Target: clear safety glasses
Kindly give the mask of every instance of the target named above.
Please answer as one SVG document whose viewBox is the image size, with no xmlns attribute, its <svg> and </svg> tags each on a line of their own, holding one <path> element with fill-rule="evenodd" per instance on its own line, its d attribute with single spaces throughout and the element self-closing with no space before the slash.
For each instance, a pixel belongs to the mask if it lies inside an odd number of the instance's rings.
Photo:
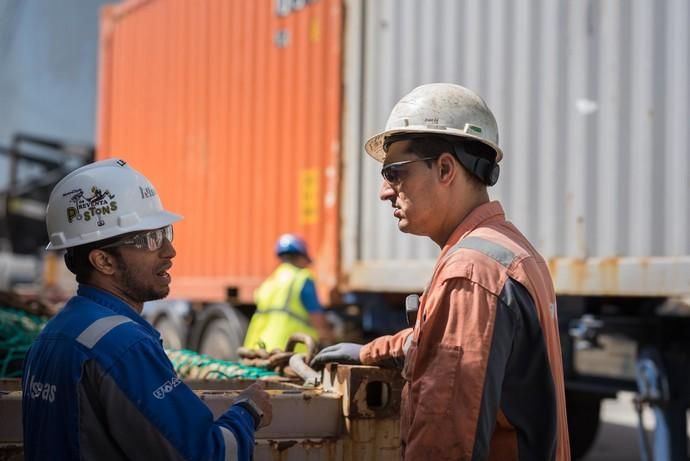
<svg viewBox="0 0 690 461">
<path fill-rule="evenodd" d="M 407 177 L 408 171 L 407 165 L 415 162 L 433 160 L 438 157 L 433 156 L 391 163 L 384 166 L 381 171 L 381 175 L 389 184 L 394 185 L 398 184 Z"/>
<path fill-rule="evenodd" d="M 138 249 L 146 249 L 149 251 L 155 251 L 161 248 L 165 239 L 172 243 L 173 239 L 173 227 L 170 225 L 163 228 L 144 232 L 137 234 L 125 239 L 100 247 L 102 249 L 126 245 L 130 245 L 134 246 Z"/>
</svg>

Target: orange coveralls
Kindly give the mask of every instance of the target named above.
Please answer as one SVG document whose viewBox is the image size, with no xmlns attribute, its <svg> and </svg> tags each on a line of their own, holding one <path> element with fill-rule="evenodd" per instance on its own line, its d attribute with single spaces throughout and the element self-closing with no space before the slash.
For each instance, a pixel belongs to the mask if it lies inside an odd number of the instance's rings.
<svg viewBox="0 0 690 461">
<path fill-rule="evenodd" d="M 401 409 L 401 435 L 404 460 L 570 460 L 565 403 L 564 384 L 554 288 L 546 263 L 522 234 L 506 219 L 500 203 L 491 201 L 473 210 L 453 233 L 442 250 L 429 285 L 423 294 L 415 326 L 395 335 L 378 338 L 363 347 L 360 353 L 361 363 L 370 364 L 405 358 L 403 374 L 406 384 L 403 390 Z"/>
</svg>

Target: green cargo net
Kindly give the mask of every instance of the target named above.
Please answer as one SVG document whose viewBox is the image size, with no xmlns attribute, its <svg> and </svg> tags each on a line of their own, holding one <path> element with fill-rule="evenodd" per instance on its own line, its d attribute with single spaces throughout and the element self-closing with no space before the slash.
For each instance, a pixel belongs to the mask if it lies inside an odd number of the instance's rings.
<svg viewBox="0 0 690 461">
<path fill-rule="evenodd" d="M 31 314 L 19 309 L 0 306 L 0 378 L 14 378 L 21 377 L 25 355 L 34 340 L 47 322 L 47 318 Z M 220 360 L 188 350 L 165 350 L 181 378 L 210 379 L 257 379 L 268 376 L 277 376 L 275 372 L 234 362 Z"/>
<path fill-rule="evenodd" d="M 178 350 L 166 349 L 166 352 L 180 378 L 209 379 L 257 379 L 270 376 L 278 376 L 275 372 L 260 368 L 244 365 L 237 362 L 227 361 L 216 359 L 206 355 L 187 350 Z"/>
<path fill-rule="evenodd" d="M 0 378 L 12 378 L 21 377 L 23 368 L 23 362 L 26 354 L 32 342 L 36 338 L 47 321 L 47 319 L 34 315 L 18 309 L 5 307 L 0 306 Z"/>
</svg>

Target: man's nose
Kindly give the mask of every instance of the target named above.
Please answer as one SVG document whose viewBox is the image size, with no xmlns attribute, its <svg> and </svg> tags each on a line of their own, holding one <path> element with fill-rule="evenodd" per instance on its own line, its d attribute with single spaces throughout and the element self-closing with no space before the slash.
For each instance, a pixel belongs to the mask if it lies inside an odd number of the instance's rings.
<svg viewBox="0 0 690 461">
<path fill-rule="evenodd" d="M 384 180 L 383 179 L 379 192 L 379 198 L 384 201 L 389 200 L 395 196 L 395 191 L 388 181 Z"/>
<path fill-rule="evenodd" d="M 172 243 L 166 238 L 165 238 L 161 247 L 161 256 L 163 257 L 173 259 L 176 255 L 176 251 Z"/>
</svg>

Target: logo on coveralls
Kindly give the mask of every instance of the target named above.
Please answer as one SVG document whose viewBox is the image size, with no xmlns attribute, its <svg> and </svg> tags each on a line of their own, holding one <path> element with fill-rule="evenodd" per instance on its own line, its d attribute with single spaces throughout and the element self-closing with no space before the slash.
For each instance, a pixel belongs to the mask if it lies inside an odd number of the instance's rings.
<svg viewBox="0 0 690 461">
<path fill-rule="evenodd" d="M 154 397 L 158 399 L 162 399 L 166 397 L 166 394 L 170 393 L 176 387 L 182 382 L 178 377 L 173 377 L 173 378 L 165 382 L 158 388 L 153 392 Z"/>
<path fill-rule="evenodd" d="M 70 224 L 76 221 L 84 221 L 88 222 L 94 220 L 98 227 L 104 226 L 106 223 L 103 218 L 118 209 L 115 199 L 115 195 L 110 193 L 108 189 L 104 190 L 92 185 L 89 197 L 80 187 L 64 194 L 63 197 L 68 197 L 73 206 L 69 206 L 66 210 L 68 222 Z"/>
<path fill-rule="evenodd" d="M 54 402 L 57 388 L 54 384 L 35 381 L 33 374 L 30 380 L 29 387 L 30 399 L 39 399 L 50 402 L 50 403 Z"/>
</svg>

